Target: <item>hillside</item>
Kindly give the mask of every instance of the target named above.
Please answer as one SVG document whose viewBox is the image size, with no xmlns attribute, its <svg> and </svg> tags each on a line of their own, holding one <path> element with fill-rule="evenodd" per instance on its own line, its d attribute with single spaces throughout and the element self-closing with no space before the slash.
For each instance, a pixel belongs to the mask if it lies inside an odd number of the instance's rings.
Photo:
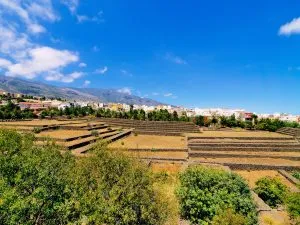
<svg viewBox="0 0 300 225">
<path fill-rule="evenodd" d="M 39 82 L 26 80 L 15 78 L 10 77 L 0 76 L 0 89 L 8 92 L 19 93 L 30 95 L 38 96 L 55 97 L 59 97 L 70 100 L 98 101 L 106 103 L 109 102 L 116 102 L 130 104 L 153 105 L 157 105 L 162 103 L 151 99 L 138 97 L 138 96 L 121 93 L 114 89 L 83 88 L 58 87 Z"/>
</svg>

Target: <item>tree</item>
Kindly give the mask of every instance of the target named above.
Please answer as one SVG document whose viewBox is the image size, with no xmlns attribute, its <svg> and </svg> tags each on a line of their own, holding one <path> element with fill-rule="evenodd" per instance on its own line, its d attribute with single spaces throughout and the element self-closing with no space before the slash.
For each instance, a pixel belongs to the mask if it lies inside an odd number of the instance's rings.
<svg viewBox="0 0 300 225">
<path fill-rule="evenodd" d="M 286 198 L 288 191 L 287 187 L 281 182 L 279 178 L 265 177 L 263 177 L 256 182 L 256 187 L 254 190 L 258 195 L 260 198 L 264 200 L 267 204 L 273 208 L 274 208 L 283 203 L 285 198 Z"/>
<path fill-rule="evenodd" d="M 214 216 L 219 214 L 219 212 L 229 207 L 236 213 L 243 215 L 248 224 L 256 224 L 257 220 L 257 214 L 255 205 L 251 196 L 250 190 L 245 181 L 236 174 L 227 172 L 220 169 L 217 169 L 199 166 L 195 166 L 189 168 L 180 175 L 180 186 L 177 191 L 180 203 L 180 208 L 182 217 L 189 220 L 194 224 L 205 224 L 210 223 Z"/>
<path fill-rule="evenodd" d="M 45 146 L 34 146 L 34 136 L 20 134 L 15 131 L 7 130 L 0 130 L 0 224 L 23 224 L 27 225 L 56 224 L 104 224 L 111 225 L 118 224 L 123 225 L 128 224 L 163 225 L 167 217 L 167 202 L 163 201 L 153 187 L 154 180 L 152 174 L 146 165 L 115 151 L 109 151 L 104 143 L 100 143 L 93 148 L 94 156 L 75 159 L 69 152 L 61 154 L 61 148 L 51 143 Z"/>
<path fill-rule="evenodd" d="M 196 125 L 200 126 L 204 126 L 205 124 L 204 120 L 204 116 L 200 115 L 195 117 L 195 121 Z"/>
</svg>

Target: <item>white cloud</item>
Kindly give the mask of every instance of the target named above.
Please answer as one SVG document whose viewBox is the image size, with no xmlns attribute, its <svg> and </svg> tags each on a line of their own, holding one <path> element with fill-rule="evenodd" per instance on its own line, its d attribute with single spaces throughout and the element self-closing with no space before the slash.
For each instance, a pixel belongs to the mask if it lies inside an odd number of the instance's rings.
<svg viewBox="0 0 300 225">
<path fill-rule="evenodd" d="M 98 74 L 104 74 L 108 71 L 108 67 L 105 66 L 104 68 L 100 68 L 95 70 L 95 73 Z"/>
<path fill-rule="evenodd" d="M 180 57 L 175 55 L 171 53 L 166 53 L 165 58 L 167 60 L 174 63 L 181 65 L 186 65 L 187 63 L 185 60 Z"/>
<path fill-rule="evenodd" d="M 0 58 L 0 68 L 5 68 L 9 67 L 12 63 L 8 60 L 6 59 Z"/>
<path fill-rule="evenodd" d="M 85 80 L 83 86 L 84 87 L 85 87 L 89 86 L 91 82 L 89 80 Z"/>
<path fill-rule="evenodd" d="M 166 97 L 170 97 L 174 95 L 171 93 L 167 93 L 163 95 Z"/>
<path fill-rule="evenodd" d="M 156 92 L 153 92 L 152 95 L 154 96 L 158 96 L 160 94 Z"/>
<path fill-rule="evenodd" d="M 13 58 L 16 59 L 24 58 L 25 57 L 27 53 L 27 49 L 28 49 L 34 46 L 33 45 L 30 41 L 27 35 L 23 33 L 19 33 L 16 29 L 16 28 L 10 25 L 6 25 L 6 26 L 0 22 L 0 52 L 4 54 L 8 55 Z"/>
<path fill-rule="evenodd" d="M 99 23 L 104 22 L 104 19 L 102 17 L 103 13 L 101 10 L 96 16 L 90 17 L 86 15 L 77 14 L 75 15 L 78 22 L 78 23 L 89 22 L 94 22 Z"/>
<path fill-rule="evenodd" d="M 132 90 L 129 88 L 127 87 L 123 87 L 125 88 L 118 89 L 117 92 L 124 94 L 131 95 L 132 94 Z"/>
<path fill-rule="evenodd" d="M 85 73 L 79 72 L 74 72 L 70 74 L 66 74 L 66 75 L 61 73 L 57 71 L 49 71 L 45 76 L 45 80 L 50 81 L 57 81 L 66 83 L 70 83 L 79 78 L 83 76 L 84 74 Z"/>
<path fill-rule="evenodd" d="M 82 62 L 78 65 L 80 68 L 83 68 L 87 66 L 87 64 Z"/>
<path fill-rule="evenodd" d="M 53 22 L 58 20 L 61 18 L 54 12 L 51 0 L 40 0 L 36 2 L 33 1 L 30 5 L 27 6 L 27 11 L 36 18 L 40 18 L 44 20 Z"/>
<path fill-rule="evenodd" d="M 75 71 L 67 74 L 63 74 L 63 69 L 74 63 L 79 61 L 79 54 L 73 51 L 56 49 L 46 46 L 41 45 L 32 41 L 31 36 L 38 33 L 44 32 L 47 30 L 40 24 L 39 20 L 42 20 L 52 22 L 59 20 L 59 16 L 54 12 L 52 5 L 52 0 L 0 0 L 0 53 L 2 58 L 0 60 L 0 66 L 3 70 L 5 75 L 10 76 L 27 78 L 31 79 L 40 76 L 48 80 L 64 82 L 72 82 L 80 77 L 84 75 L 84 73 Z M 11 17 L 11 15 L 15 16 L 17 17 Z"/>
<path fill-rule="evenodd" d="M 67 6 L 72 14 L 76 13 L 77 9 L 79 5 L 79 0 L 61 0 L 61 2 Z"/>
<path fill-rule="evenodd" d="M 292 21 L 285 24 L 280 27 L 279 31 L 279 35 L 284 35 L 288 36 L 294 34 L 300 34 L 300 17 L 296 18 L 295 17 Z"/>
<path fill-rule="evenodd" d="M 0 12 L 3 14 L 9 14 L 13 13 L 15 15 L 19 17 L 20 21 L 26 25 L 28 31 L 32 34 L 37 34 L 45 32 L 47 30 L 37 22 L 38 18 L 48 21 L 52 22 L 60 18 L 54 13 L 52 6 L 52 2 L 49 0 L 34 0 L 30 3 L 24 0 L 0 0 Z"/>
<path fill-rule="evenodd" d="M 48 47 L 38 47 L 28 51 L 29 56 L 27 59 L 11 65 L 7 67 L 7 71 L 4 75 L 11 76 L 19 76 L 27 78 L 34 78 L 40 74 L 49 71 L 57 70 L 62 68 L 66 66 L 79 60 L 78 54 L 76 53 L 65 50 L 58 50 Z"/>
<path fill-rule="evenodd" d="M 132 73 L 131 73 L 128 71 L 124 69 L 121 69 L 120 71 L 123 75 L 130 76 L 130 77 L 133 76 Z"/>
</svg>

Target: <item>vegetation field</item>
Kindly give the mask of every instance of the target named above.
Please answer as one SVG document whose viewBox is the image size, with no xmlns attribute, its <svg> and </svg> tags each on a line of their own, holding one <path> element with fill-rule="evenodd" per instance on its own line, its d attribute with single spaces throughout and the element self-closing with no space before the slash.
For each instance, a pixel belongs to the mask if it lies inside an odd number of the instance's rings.
<svg viewBox="0 0 300 225">
<path fill-rule="evenodd" d="M 140 135 L 134 136 L 136 135 L 132 135 L 126 138 L 115 142 L 109 145 L 109 147 L 116 148 L 151 148 L 149 149 L 156 148 L 186 148 L 186 142 L 184 137 L 178 136 L 166 136 L 146 135 Z"/>
<path fill-rule="evenodd" d="M 204 131 L 201 133 L 188 133 L 188 136 L 205 137 L 285 137 L 290 138 L 290 136 L 277 133 L 273 132 L 263 131 L 246 131 L 242 130 L 244 131 Z"/>
</svg>

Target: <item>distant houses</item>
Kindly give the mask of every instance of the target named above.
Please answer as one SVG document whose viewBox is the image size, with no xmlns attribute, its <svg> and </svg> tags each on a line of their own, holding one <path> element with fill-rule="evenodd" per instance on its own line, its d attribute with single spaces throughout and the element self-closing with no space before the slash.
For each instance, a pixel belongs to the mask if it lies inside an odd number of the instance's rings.
<svg viewBox="0 0 300 225">
<path fill-rule="evenodd" d="M 35 114 L 39 114 L 43 110 L 51 108 L 57 108 L 62 110 L 68 107 L 77 106 L 82 107 L 89 106 L 95 110 L 100 109 L 108 109 L 114 111 L 120 111 L 127 112 L 131 110 L 143 110 L 147 113 L 157 110 L 166 110 L 170 113 L 176 112 L 178 116 L 184 115 L 189 117 L 202 116 L 209 119 L 222 116 L 228 117 L 234 115 L 238 119 L 245 121 L 252 121 L 254 113 L 252 112 L 248 112 L 243 109 L 235 109 L 213 108 L 188 108 L 176 106 L 166 105 L 158 105 L 154 106 L 142 105 L 135 104 L 131 105 L 122 103 L 105 103 L 101 102 L 81 101 L 71 101 L 63 100 L 60 98 L 48 98 L 40 96 L 34 96 L 26 95 L 19 93 L 11 93 L 0 89 L 0 106 L 6 105 L 9 100 L 15 104 L 19 105 L 22 110 L 28 109 L 32 110 Z M 280 113 L 276 113 L 272 114 L 257 114 L 258 118 L 263 118 L 278 119 L 283 121 L 300 122 L 300 116 L 293 115 Z"/>
</svg>

